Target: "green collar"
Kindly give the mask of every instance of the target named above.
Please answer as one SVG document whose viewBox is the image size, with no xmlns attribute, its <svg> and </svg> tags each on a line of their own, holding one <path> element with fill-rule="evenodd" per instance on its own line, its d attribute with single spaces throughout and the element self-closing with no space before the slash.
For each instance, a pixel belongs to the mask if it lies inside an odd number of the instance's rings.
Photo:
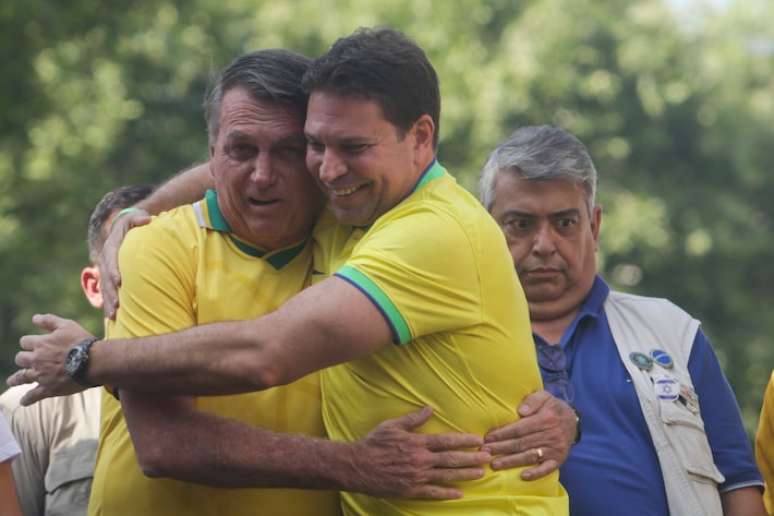
<svg viewBox="0 0 774 516">
<path fill-rule="evenodd" d="M 405 196 L 401 202 L 416 192 L 424 188 L 429 183 L 434 180 L 442 177 L 447 173 L 444 167 L 435 159 L 434 159 L 423 172 L 411 191 Z M 364 231 L 368 231 L 372 224 L 364 226 L 353 226 L 353 229 L 361 229 Z"/>
<path fill-rule="evenodd" d="M 446 171 L 440 163 L 435 158 L 422 174 L 409 195 L 424 188 L 427 184 L 434 180 L 442 177 L 445 175 Z"/>
<path fill-rule="evenodd" d="M 285 266 L 301 253 L 308 243 L 308 239 L 288 247 L 270 252 L 263 250 L 245 242 L 234 235 L 228 223 L 220 210 L 217 199 L 217 192 L 211 189 L 206 192 L 204 199 L 192 204 L 200 227 L 207 228 L 219 232 L 226 233 L 239 250 L 250 256 L 263 259 L 278 270 Z"/>
</svg>

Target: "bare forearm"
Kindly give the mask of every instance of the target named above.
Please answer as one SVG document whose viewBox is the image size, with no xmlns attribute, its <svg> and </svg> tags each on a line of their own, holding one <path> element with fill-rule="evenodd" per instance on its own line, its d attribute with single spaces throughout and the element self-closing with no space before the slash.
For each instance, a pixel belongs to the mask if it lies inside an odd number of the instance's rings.
<svg viewBox="0 0 774 516">
<path fill-rule="evenodd" d="M 192 203 L 202 198 L 207 189 L 214 186 L 208 163 L 203 163 L 180 172 L 159 187 L 147 198 L 139 202 L 136 206 L 154 215 L 174 208 L 183 205 Z"/>
<path fill-rule="evenodd" d="M 767 513 L 763 504 L 762 495 L 760 488 L 754 486 L 728 491 L 721 494 L 721 500 L 723 508 L 723 512 L 725 516 L 766 516 Z"/>
<path fill-rule="evenodd" d="M 180 480 L 220 487 L 240 488 L 259 487 L 275 487 L 340 490 L 353 488 L 356 475 L 351 451 L 353 445 L 300 435 L 280 434 L 203 412 L 191 411 L 183 416 L 174 418 L 174 427 L 158 429 L 166 435 L 165 442 L 157 440 L 161 457 L 141 465 L 149 476 L 174 478 Z"/>
<path fill-rule="evenodd" d="M 91 349 L 91 356 L 88 368 L 88 378 L 95 383 L 113 385 L 120 388 L 144 392 L 162 392 L 166 394 L 203 395 L 233 394 L 254 391 L 273 386 L 265 375 L 254 374 L 251 367 L 260 351 L 259 331 L 256 327 L 258 321 L 241 321 L 205 325 L 174 333 L 134 339 L 120 339 L 97 342 Z"/>
</svg>

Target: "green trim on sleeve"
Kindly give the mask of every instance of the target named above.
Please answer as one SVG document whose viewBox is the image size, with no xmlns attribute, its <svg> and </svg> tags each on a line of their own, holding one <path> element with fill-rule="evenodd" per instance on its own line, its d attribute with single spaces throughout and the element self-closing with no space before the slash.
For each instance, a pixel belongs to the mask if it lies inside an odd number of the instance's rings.
<svg viewBox="0 0 774 516">
<path fill-rule="evenodd" d="M 347 280 L 353 284 L 366 294 L 382 313 L 391 327 L 396 338 L 396 343 L 401 344 L 406 344 L 412 340 L 411 332 L 404 318 L 398 309 L 388 296 L 369 278 L 364 274 L 354 267 L 349 265 L 344 265 L 334 274 Z"/>
</svg>

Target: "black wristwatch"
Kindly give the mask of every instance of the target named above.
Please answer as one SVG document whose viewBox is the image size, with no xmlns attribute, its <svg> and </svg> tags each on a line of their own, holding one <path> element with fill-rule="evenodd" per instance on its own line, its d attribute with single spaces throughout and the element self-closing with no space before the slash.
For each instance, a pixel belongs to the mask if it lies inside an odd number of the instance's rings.
<svg viewBox="0 0 774 516">
<path fill-rule="evenodd" d="M 98 385 L 89 381 L 86 377 L 86 373 L 88 368 L 89 358 L 89 353 L 90 349 L 95 342 L 100 339 L 92 337 L 84 340 L 72 348 L 68 353 L 65 359 L 64 368 L 67 375 L 74 381 L 80 385 L 87 387 L 94 387 Z"/>
<path fill-rule="evenodd" d="M 574 405 L 569 405 L 574 412 L 576 417 L 576 432 L 575 439 L 573 445 L 578 443 L 581 439 L 582 431 L 582 419 L 581 414 Z"/>
</svg>

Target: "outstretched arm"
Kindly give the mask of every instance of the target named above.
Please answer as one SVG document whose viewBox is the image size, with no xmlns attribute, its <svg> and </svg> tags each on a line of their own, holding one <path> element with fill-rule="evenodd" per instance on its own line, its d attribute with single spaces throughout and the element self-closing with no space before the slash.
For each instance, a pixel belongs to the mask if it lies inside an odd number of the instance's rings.
<svg viewBox="0 0 774 516">
<path fill-rule="evenodd" d="M 332 277 L 299 293 L 276 311 L 254 320 L 211 324 L 173 333 L 136 339 L 116 339 L 106 343 L 100 340 L 91 349 L 87 378 L 93 383 L 108 384 L 135 391 L 196 395 L 238 393 L 259 390 L 289 383 L 313 371 L 369 354 L 390 342 L 391 331 L 384 317 L 365 295 L 343 279 Z M 65 373 L 63 366 L 67 352 L 89 334 L 74 322 L 48 315 L 35 317 L 33 322 L 53 333 L 22 337 L 20 342 L 23 350 L 16 355 L 17 364 L 24 369 L 8 379 L 10 385 L 38 381 L 39 385 L 28 393 L 21 402 L 28 404 L 48 396 L 68 394 L 81 390 Z"/>
</svg>

